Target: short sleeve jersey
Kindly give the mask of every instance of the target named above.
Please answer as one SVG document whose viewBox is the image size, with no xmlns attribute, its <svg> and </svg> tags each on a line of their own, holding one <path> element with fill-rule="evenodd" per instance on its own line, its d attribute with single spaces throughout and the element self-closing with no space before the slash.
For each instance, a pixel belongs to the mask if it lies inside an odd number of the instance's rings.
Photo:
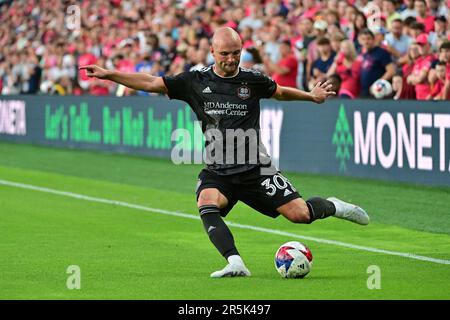
<svg viewBox="0 0 450 320">
<path fill-rule="evenodd" d="M 269 98 L 274 95 L 277 85 L 271 78 L 264 75 L 258 71 L 240 68 L 238 73 L 232 77 L 221 77 L 214 72 L 212 66 L 210 66 L 198 71 L 184 72 L 174 76 L 162 77 L 168 90 L 169 99 L 178 99 L 188 103 L 201 123 L 202 130 L 206 138 L 206 152 L 211 151 L 213 158 L 206 161 L 208 169 L 220 175 L 229 175 L 248 171 L 257 167 L 270 165 L 270 158 L 261 142 L 259 121 L 260 113 L 260 99 Z M 222 136 L 218 136 L 219 131 Z"/>
</svg>

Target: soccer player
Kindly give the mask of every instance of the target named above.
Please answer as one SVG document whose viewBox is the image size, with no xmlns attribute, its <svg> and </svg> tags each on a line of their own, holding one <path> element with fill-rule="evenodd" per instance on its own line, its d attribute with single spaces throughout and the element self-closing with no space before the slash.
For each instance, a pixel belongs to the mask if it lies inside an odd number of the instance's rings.
<svg viewBox="0 0 450 320">
<path fill-rule="evenodd" d="M 223 269 L 212 273 L 210 277 L 243 276 L 250 276 L 250 272 L 245 265 L 236 247 L 232 234 L 223 219 L 237 202 L 241 201 L 263 214 L 273 218 L 281 215 L 295 223 L 308 223 L 331 216 L 348 220 L 363 225 L 369 224 L 369 217 L 363 209 L 335 198 L 324 199 L 319 197 L 303 200 L 291 183 L 270 163 L 270 158 L 260 142 L 259 134 L 260 98 L 274 98 L 278 100 L 300 100 L 321 103 L 328 97 L 336 94 L 330 90 L 329 82 L 319 83 L 309 92 L 277 85 L 272 79 L 256 71 L 244 69 L 239 67 L 242 42 L 237 32 L 230 28 L 224 27 L 216 30 L 212 38 L 211 52 L 215 60 L 213 65 L 202 70 L 182 73 L 175 76 L 157 77 L 142 73 L 124 73 L 112 70 L 106 70 L 94 65 L 83 66 L 88 76 L 111 80 L 136 90 L 169 94 L 169 98 L 182 100 L 188 103 L 202 123 L 202 129 L 206 138 L 206 149 L 217 151 L 213 158 L 219 154 L 222 145 L 224 155 L 231 150 L 234 156 L 223 161 L 207 162 L 207 167 L 200 172 L 196 193 L 199 212 L 205 229 L 211 241 L 228 263 Z M 250 134 L 244 137 L 245 141 L 236 141 L 235 136 L 226 139 L 228 134 L 240 130 L 257 132 L 256 138 Z M 248 152 L 243 158 L 239 151 L 243 145 Z M 218 133 L 224 133 L 226 138 L 220 138 Z M 257 152 L 249 152 L 253 147 L 257 147 Z M 213 131 L 215 138 L 208 139 Z M 241 157 L 241 161 L 230 161 Z"/>
</svg>

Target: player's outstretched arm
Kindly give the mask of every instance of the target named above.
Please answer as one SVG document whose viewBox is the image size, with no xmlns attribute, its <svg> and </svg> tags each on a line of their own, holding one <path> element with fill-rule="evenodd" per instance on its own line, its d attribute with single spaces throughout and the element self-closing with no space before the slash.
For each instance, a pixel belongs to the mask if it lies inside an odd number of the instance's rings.
<svg viewBox="0 0 450 320">
<path fill-rule="evenodd" d="M 329 81 L 323 82 L 325 83 L 318 82 L 313 88 L 310 92 L 308 92 L 294 88 L 281 86 L 277 86 L 276 92 L 272 97 L 278 100 L 289 101 L 299 100 L 308 101 L 318 103 L 323 103 L 328 97 L 337 95 L 335 91 L 331 91 L 332 85 Z"/>
<path fill-rule="evenodd" d="M 158 93 L 167 93 L 168 91 L 161 76 L 159 77 L 152 76 L 148 74 L 142 73 L 126 73 L 113 70 L 107 70 L 95 65 L 88 65 L 78 68 L 81 70 L 86 70 L 88 77 L 96 77 L 96 78 L 109 80 L 123 85 L 132 89 L 137 90 Z"/>
</svg>

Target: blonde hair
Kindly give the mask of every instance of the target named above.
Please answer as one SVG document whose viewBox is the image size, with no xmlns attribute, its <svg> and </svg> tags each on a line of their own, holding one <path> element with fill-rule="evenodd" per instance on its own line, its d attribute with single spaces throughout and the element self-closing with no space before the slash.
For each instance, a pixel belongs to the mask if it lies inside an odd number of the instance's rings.
<svg viewBox="0 0 450 320">
<path fill-rule="evenodd" d="M 345 44 L 348 44 L 350 51 L 351 55 L 351 59 L 354 60 L 356 59 L 357 55 L 357 54 L 353 41 L 346 39 L 348 40 L 344 40 L 341 42 L 341 46 Z"/>
</svg>

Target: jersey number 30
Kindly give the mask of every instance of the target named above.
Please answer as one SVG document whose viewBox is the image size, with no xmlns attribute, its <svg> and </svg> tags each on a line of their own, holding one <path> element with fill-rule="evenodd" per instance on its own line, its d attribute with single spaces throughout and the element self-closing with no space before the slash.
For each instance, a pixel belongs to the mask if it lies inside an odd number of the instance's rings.
<svg viewBox="0 0 450 320">
<path fill-rule="evenodd" d="M 283 190 L 287 188 L 289 185 L 294 193 L 296 190 L 288 180 L 288 179 L 281 175 L 282 174 L 277 174 L 269 178 L 265 179 L 261 184 L 267 190 L 266 194 L 271 197 L 275 195 L 277 190 Z"/>
</svg>

